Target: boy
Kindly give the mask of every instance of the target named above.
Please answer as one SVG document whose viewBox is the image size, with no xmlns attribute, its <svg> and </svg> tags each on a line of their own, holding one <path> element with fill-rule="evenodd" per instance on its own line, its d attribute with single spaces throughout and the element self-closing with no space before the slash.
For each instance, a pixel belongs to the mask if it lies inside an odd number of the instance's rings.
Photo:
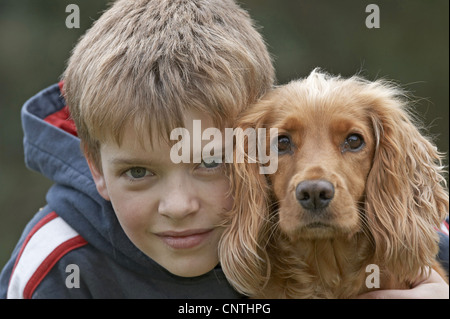
<svg viewBox="0 0 450 319">
<path fill-rule="evenodd" d="M 232 201 L 227 195 L 229 185 L 222 162 L 215 160 L 174 164 L 169 155 L 174 141 L 170 141 L 170 132 L 177 127 L 186 128 L 193 137 L 193 120 L 201 120 L 201 127 L 232 127 L 232 120 L 247 105 L 255 101 L 270 88 L 274 80 L 274 71 L 265 44 L 246 13 L 231 0 L 190 1 L 120 0 L 113 4 L 81 39 L 73 52 L 64 75 L 64 84 L 50 87 L 27 102 L 22 112 L 25 135 L 26 164 L 56 181 L 47 196 L 48 205 L 41 210 L 28 225 L 1 277 L 0 297 L 20 298 L 234 298 L 239 296 L 229 285 L 218 265 L 217 247 L 221 232 L 222 214 L 231 208 Z M 70 115 L 77 126 L 67 120 Z M 80 151 L 79 140 L 87 162 Z"/>
<path fill-rule="evenodd" d="M 76 46 L 64 75 L 64 84 L 52 86 L 37 95 L 25 104 L 22 114 L 25 133 L 25 148 L 27 164 L 55 181 L 47 196 L 47 204 L 29 223 L 0 278 L 0 297 L 16 298 L 229 298 L 240 297 L 228 284 L 218 264 L 217 246 L 221 231 L 222 214 L 231 208 L 232 202 L 228 195 L 228 184 L 223 163 L 215 158 L 204 158 L 198 163 L 194 162 L 175 164 L 170 155 L 174 142 L 169 138 L 173 128 L 186 128 L 190 136 L 196 135 L 193 120 L 200 120 L 203 129 L 210 127 L 232 127 L 233 118 L 247 105 L 255 101 L 271 87 L 274 79 L 274 71 L 265 45 L 246 14 L 231 0 L 135 0 L 119 0 L 101 17 Z M 192 158 L 199 157 L 194 149 L 202 149 L 203 145 L 192 145 Z"/>
</svg>

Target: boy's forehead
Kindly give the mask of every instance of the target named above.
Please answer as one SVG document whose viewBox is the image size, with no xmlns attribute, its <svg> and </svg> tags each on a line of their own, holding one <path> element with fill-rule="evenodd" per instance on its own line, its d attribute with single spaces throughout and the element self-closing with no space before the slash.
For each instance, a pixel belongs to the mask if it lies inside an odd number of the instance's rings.
<svg viewBox="0 0 450 319">
<path fill-rule="evenodd" d="M 183 127 L 174 127 L 168 136 L 167 132 L 158 130 L 158 125 L 151 125 L 148 130 L 140 130 L 130 122 L 124 125 L 123 132 L 119 144 L 112 137 L 108 138 L 101 144 L 103 149 L 108 148 L 113 152 L 131 150 L 136 150 L 150 152 L 161 152 L 165 149 L 170 150 L 171 147 L 182 139 L 189 143 L 189 147 L 194 150 L 209 144 L 212 146 L 216 144 L 222 144 L 224 137 L 224 130 L 216 126 L 212 118 L 206 114 L 196 111 L 190 111 L 183 115 Z M 183 132 L 183 136 L 179 135 Z"/>
</svg>

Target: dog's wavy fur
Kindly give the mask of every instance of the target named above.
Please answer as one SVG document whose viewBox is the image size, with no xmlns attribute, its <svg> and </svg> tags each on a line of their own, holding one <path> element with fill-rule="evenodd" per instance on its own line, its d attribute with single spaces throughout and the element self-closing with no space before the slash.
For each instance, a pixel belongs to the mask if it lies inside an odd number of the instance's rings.
<svg viewBox="0 0 450 319">
<path fill-rule="evenodd" d="M 260 175 L 259 165 L 247 162 L 232 164 L 232 187 L 236 205 L 228 216 L 227 225 L 219 249 L 222 267 L 230 282 L 239 292 L 253 297 L 272 298 L 351 298 L 369 290 L 365 282 L 371 272 L 365 272 L 368 265 L 375 264 L 380 269 L 380 288 L 407 288 L 421 275 L 434 268 L 445 277 L 436 260 L 439 238 L 436 230 L 448 213 L 448 194 L 442 155 L 428 137 L 422 134 L 417 120 L 408 106 L 411 102 L 400 88 L 390 82 L 381 80 L 371 82 L 357 76 L 346 79 L 329 75 L 316 68 L 307 78 L 276 88 L 245 113 L 238 124 L 242 129 L 278 127 L 278 136 L 288 136 L 291 142 L 288 151 L 278 156 L 278 171 L 272 175 Z M 306 211 L 295 198 L 295 187 L 303 180 L 326 180 L 335 187 L 334 197 L 327 207 L 316 214 Z M 360 149 L 349 149 L 347 137 L 356 133 L 364 142 Z M 268 141 L 272 148 L 277 146 L 277 141 Z"/>
</svg>

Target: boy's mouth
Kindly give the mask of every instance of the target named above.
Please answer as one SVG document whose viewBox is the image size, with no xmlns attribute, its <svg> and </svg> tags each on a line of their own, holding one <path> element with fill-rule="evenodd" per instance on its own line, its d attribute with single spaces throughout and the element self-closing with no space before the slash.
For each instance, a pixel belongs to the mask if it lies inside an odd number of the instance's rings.
<svg viewBox="0 0 450 319">
<path fill-rule="evenodd" d="M 213 230 L 214 229 L 192 229 L 194 230 L 178 231 L 169 231 L 165 232 L 157 233 L 156 234 L 165 244 L 174 249 L 188 249 L 193 248 L 199 245 L 205 241 L 209 237 Z"/>
</svg>

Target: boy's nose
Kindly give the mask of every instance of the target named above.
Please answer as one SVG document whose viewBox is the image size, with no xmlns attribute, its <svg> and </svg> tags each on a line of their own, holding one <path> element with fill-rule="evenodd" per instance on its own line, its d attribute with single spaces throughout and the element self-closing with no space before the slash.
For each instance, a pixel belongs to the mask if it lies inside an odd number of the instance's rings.
<svg viewBox="0 0 450 319">
<path fill-rule="evenodd" d="M 160 214 L 175 220 L 177 219 L 181 219 L 199 210 L 200 206 L 198 199 L 193 190 L 191 185 L 184 183 L 179 182 L 175 185 L 169 186 L 167 190 L 162 190 L 163 193 L 160 199 L 158 209 L 159 214 Z"/>
</svg>

